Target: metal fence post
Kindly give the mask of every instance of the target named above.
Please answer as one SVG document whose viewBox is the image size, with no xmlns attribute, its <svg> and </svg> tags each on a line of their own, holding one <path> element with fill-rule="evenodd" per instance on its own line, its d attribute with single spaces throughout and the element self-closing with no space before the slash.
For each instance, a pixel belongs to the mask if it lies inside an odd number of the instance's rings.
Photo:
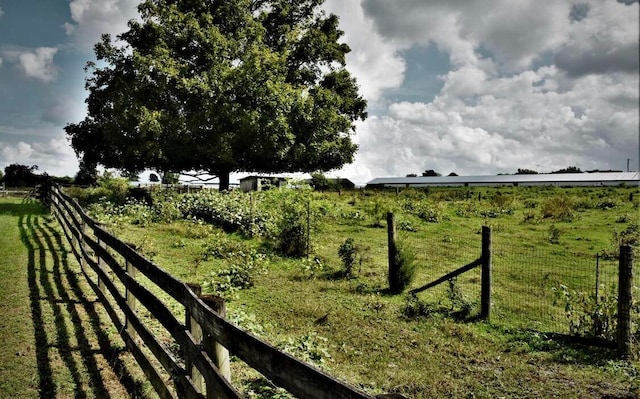
<svg viewBox="0 0 640 399">
<path fill-rule="evenodd" d="M 482 226 L 482 252 L 481 257 L 482 261 L 481 272 L 481 317 L 488 320 L 490 318 L 491 300 L 491 287 L 492 249 L 492 241 L 491 228 L 487 226 Z"/>
<path fill-rule="evenodd" d="M 618 302 L 617 341 L 618 354 L 624 358 L 629 358 L 631 354 L 631 312 L 632 298 L 633 276 L 633 251 L 631 246 L 627 245 L 620 246 L 619 269 Z"/>
</svg>

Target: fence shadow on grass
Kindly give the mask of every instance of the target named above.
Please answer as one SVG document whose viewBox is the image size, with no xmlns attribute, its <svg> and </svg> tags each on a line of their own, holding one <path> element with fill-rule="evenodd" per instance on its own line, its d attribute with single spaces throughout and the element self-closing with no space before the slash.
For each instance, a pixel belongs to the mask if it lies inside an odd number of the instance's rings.
<svg viewBox="0 0 640 399">
<path fill-rule="evenodd" d="M 18 215 L 21 239 L 28 251 L 27 279 L 28 278 L 31 315 L 34 328 L 35 347 L 38 375 L 38 386 L 41 398 L 55 397 L 60 394 L 58 376 L 56 370 L 65 369 L 73 386 L 73 397 L 78 398 L 92 397 L 99 398 L 111 398 L 109 386 L 112 382 L 105 382 L 97 356 L 103 356 L 120 383 L 131 397 L 144 397 L 140 384 L 134 380 L 119 354 L 124 350 L 114 346 L 101 326 L 100 318 L 94 301 L 87 299 L 78 282 L 76 272 L 72 270 L 67 260 L 67 254 L 59 232 L 53 227 L 51 219 L 45 216 L 41 207 L 26 203 L 22 207 L 0 206 L 0 213 L 7 212 Z M 96 341 L 96 336 L 98 348 L 94 348 Z"/>
</svg>

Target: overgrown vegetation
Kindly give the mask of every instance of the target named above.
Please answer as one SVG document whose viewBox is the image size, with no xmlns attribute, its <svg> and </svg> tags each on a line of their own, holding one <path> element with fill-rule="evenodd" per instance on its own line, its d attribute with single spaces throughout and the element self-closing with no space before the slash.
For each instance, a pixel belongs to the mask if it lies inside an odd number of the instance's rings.
<svg viewBox="0 0 640 399">
<path fill-rule="evenodd" d="M 616 353 L 598 348 L 569 346 L 553 339 L 552 331 L 609 338 L 613 329 L 610 291 L 600 291 L 597 307 L 591 298 L 595 267 L 568 269 L 601 256 L 600 282 L 608 289 L 613 279 L 618 244 L 629 243 L 638 251 L 638 188 L 519 188 L 410 189 L 394 192 L 359 190 L 329 193 L 283 189 L 248 194 L 207 192 L 184 194 L 168 191 L 150 191 L 151 202 L 131 198 L 120 203 L 106 194 L 90 206 L 91 212 L 125 239 L 152 253 L 155 261 L 183 280 L 204 284 L 205 290 L 227 297 L 230 318 L 237 314 L 252 314 L 249 326 L 264 338 L 300 355 L 325 359 L 317 365 L 373 393 L 399 392 L 409 397 L 467 397 L 471 391 L 478 397 L 536 397 L 549 395 L 591 397 L 637 395 L 637 359 L 623 367 L 604 367 Z M 387 211 L 394 211 L 402 238 L 399 262 L 409 264 L 402 289 L 421 286 L 479 257 L 481 224 L 489 224 L 494 231 L 494 316 L 489 324 L 467 322 L 478 305 L 479 273 L 471 272 L 409 299 L 389 294 L 386 232 L 383 221 Z M 244 378 L 245 391 L 268 397 L 276 391 L 248 376 Z M 639 336 L 638 317 L 634 318 L 634 335 Z M 498 371 L 487 380 L 487 368 Z M 541 371 L 552 377 L 540 379 Z"/>
</svg>

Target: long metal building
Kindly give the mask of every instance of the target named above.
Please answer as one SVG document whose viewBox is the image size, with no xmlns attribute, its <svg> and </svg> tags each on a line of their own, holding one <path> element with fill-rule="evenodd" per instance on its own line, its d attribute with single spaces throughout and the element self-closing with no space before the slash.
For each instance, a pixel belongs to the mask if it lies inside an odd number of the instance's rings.
<svg viewBox="0 0 640 399">
<path fill-rule="evenodd" d="M 604 172 L 602 173 L 576 173 L 554 174 L 528 174 L 506 175 L 466 176 L 448 176 L 428 177 L 424 176 L 410 177 L 391 177 L 377 178 L 368 182 L 366 187 L 371 188 L 394 187 L 465 186 L 555 186 L 559 187 L 574 186 L 612 186 L 627 185 L 640 186 L 640 174 L 636 172 Z"/>
</svg>

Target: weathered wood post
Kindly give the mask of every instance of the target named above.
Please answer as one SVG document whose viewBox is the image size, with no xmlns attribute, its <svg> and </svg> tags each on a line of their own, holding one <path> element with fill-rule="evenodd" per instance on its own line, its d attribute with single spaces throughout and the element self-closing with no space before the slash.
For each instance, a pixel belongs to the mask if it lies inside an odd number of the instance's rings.
<svg viewBox="0 0 640 399">
<path fill-rule="evenodd" d="M 103 278 L 102 279 L 101 274 L 98 274 L 97 280 L 98 278 L 97 285 L 99 290 L 104 294 L 106 291 L 106 289 Z M 98 268 L 102 270 L 106 275 L 106 271 L 104 268 L 105 263 L 101 256 L 97 253 L 96 261 Z M 97 238 L 97 242 L 100 247 L 105 250 L 106 250 L 107 247 L 105 243 L 99 238 Z"/>
<path fill-rule="evenodd" d="M 80 234 L 79 245 L 80 259 L 79 263 L 81 270 L 85 271 L 84 270 L 88 260 L 84 259 L 88 252 L 88 246 L 85 238 L 86 236 L 87 224 L 83 216 L 78 213 L 78 216 L 80 224 L 80 229 L 79 236 Z"/>
<path fill-rule="evenodd" d="M 311 199 L 309 198 L 307 202 L 307 210 L 306 231 L 306 258 L 309 258 L 311 249 Z"/>
<path fill-rule="evenodd" d="M 203 338 L 203 332 L 201 327 L 192 316 L 188 306 L 185 311 L 185 324 L 187 331 L 189 331 L 194 341 L 197 345 L 202 344 Z M 193 364 L 188 355 L 185 361 L 185 368 L 192 380 L 194 385 L 200 392 L 204 392 L 204 380 L 201 374 Z M 187 285 L 197 296 L 201 296 L 201 287 L 199 284 L 187 283 Z"/>
<path fill-rule="evenodd" d="M 220 374 L 228 381 L 231 382 L 231 377 L 229 351 L 224 346 L 217 342 L 216 337 L 207 334 L 203 339 L 203 344 L 205 351 L 209 354 L 216 365 Z M 212 295 L 205 295 L 200 298 L 222 318 L 226 318 L 226 305 L 224 299 L 220 297 Z M 213 393 L 207 392 L 208 398 L 214 398 Z M 209 392 L 210 387 L 206 388 Z"/>
<path fill-rule="evenodd" d="M 135 296 L 132 295 L 128 285 L 128 283 L 125 287 L 125 297 L 127 305 L 132 313 L 136 313 L 137 302 Z M 136 268 L 127 260 L 125 260 L 126 268 L 126 272 L 131 279 L 134 280 L 137 273 Z M 137 335 L 135 329 L 132 325 L 128 317 L 125 320 L 126 325 L 126 329 L 128 333 L 132 340 L 136 340 L 135 339 Z"/>
<path fill-rule="evenodd" d="M 394 214 L 388 211 L 387 216 L 388 244 L 388 277 L 389 287 L 392 292 L 396 292 L 399 286 L 399 274 L 397 260 L 396 229 Z"/>
<path fill-rule="evenodd" d="M 487 226 L 482 226 L 482 252 L 481 257 L 482 261 L 481 270 L 481 317 L 488 320 L 490 318 L 491 300 L 491 279 L 492 257 L 492 243 L 491 228 Z"/>
<path fill-rule="evenodd" d="M 617 340 L 617 344 L 618 354 L 625 359 L 631 357 L 631 312 L 632 298 L 633 276 L 633 251 L 631 246 L 627 245 L 620 246 L 619 269 L 618 303 Z"/>
</svg>

